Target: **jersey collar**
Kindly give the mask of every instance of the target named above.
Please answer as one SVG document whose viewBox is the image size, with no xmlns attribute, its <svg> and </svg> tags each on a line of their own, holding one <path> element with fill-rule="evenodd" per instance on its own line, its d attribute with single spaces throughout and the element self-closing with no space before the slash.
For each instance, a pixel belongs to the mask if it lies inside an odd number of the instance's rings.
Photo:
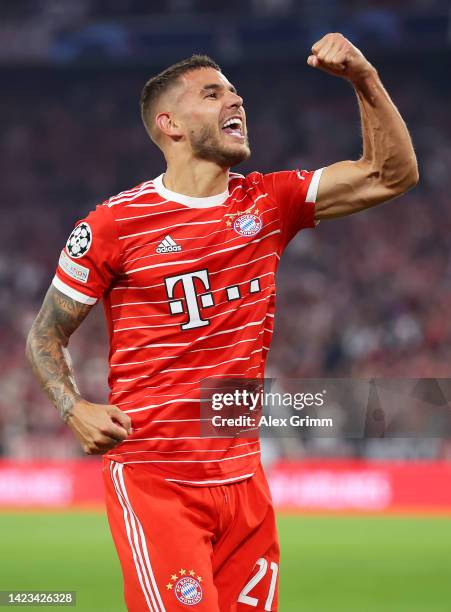
<svg viewBox="0 0 451 612">
<path fill-rule="evenodd" d="M 193 197 L 171 191 L 164 186 L 163 181 L 164 174 L 162 174 L 153 180 L 153 184 L 158 194 L 165 199 L 171 201 L 179 203 L 192 208 L 206 208 L 223 204 L 229 196 L 229 192 L 228 189 L 222 193 L 213 196 L 205 197 Z"/>
</svg>

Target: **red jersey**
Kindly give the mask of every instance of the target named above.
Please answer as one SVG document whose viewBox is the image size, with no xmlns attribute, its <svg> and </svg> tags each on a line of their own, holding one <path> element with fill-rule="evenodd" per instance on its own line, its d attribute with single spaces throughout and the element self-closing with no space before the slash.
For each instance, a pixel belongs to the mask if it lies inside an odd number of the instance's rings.
<svg viewBox="0 0 451 612">
<path fill-rule="evenodd" d="M 110 402 L 126 412 L 131 417 L 133 432 L 126 440 L 107 453 L 107 457 L 122 463 L 145 463 L 166 479 L 197 484 L 220 484 L 253 476 L 259 462 L 259 443 L 257 439 L 211 438 L 200 436 L 200 380 L 211 377 L 262 378 L 273 331 L 275 300 L 275 276 L 282 251 L 300 229 L 314 227 L 314 205 L 322 170 L 313 171 L 288 171 L 265 174 L 255 172 L 245 176 L 230 172 L 228 191 L 215 196 L 198 198 L 178 194 L 165 188 L 162 175 L 110 198 L 77 224 L 61 254 L 53 284 L 60 291 L 84 304 L 93 304 L 103 297 L 110 342 L 109 365 Z"/>
</svg>

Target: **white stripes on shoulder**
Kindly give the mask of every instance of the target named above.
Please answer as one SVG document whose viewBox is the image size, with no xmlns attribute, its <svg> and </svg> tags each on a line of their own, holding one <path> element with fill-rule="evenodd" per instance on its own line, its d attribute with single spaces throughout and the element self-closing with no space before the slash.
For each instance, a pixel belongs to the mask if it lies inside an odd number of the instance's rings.
<svg viewBox="0 0 451 612">
<path fill-rule="evenodd" d="M 136 198 L 142 195 L 150 193 L 157 193 L 153 185 L 153 181 L 148 181 L 135 188 L 127 191 L 122 192 L 115 196 L 112 196 L 108 201 L 108 207 L 111 207 L 122 202 L 131 201 Z"/>
</svg>

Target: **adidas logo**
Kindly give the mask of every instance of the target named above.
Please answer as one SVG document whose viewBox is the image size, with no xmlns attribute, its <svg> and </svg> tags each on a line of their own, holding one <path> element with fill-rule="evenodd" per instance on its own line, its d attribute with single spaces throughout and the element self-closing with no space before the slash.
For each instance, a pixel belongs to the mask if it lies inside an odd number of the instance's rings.
<svg viewBox="0 0 451 612">
<path fill-rule="evenodd" d="M 172 239 L 170 235 L 166 235 L 162 242 L 158 245 L 156 249 L 156 253 L 168 253 L 181 251 L 182 249 L 181 245 L 179 245 Z"/>
</svg>

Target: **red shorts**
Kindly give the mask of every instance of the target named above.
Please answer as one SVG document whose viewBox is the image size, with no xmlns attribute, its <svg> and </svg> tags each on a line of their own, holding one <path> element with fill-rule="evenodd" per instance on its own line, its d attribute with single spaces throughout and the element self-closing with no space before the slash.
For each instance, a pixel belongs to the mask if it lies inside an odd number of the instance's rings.
<svg viewBox="0 0 451 612">
<path fill-rule="evenodd" d="M 213 612 L 254 611 L 275 611 L 278 607 L 278 583 L 279 549 L 273 506 L 267 482 L 261 465 L 255 475 L 243 481 L 226 485 L 208 486 L 194 486 L 169 482 L 154 474 L 143 464 L 122 464 L 104 459 L 104 474 L 108 519 L 123 571 L 125 600 L 129 612 L 186 610 L 193 605 L 198 610 Z"/>
</svg>

